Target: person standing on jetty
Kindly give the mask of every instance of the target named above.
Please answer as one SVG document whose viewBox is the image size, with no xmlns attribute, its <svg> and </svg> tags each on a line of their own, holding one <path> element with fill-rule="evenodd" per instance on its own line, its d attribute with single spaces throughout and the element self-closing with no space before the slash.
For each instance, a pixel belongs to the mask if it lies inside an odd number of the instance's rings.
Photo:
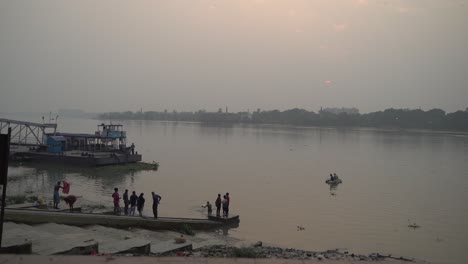
<svg viewBox="0 0 468 264">
<path fill-rule="evenodd" d="M 162 198 L 162 197 L 157 194 L 156 195 L 153 191 L 152 193 L 153 203 L 153 212 L 154 218 L 158 218 L 158 205 L 160 202 Z"/>
<path fill-rule="evenodd" d="M 124 207 L 124 214 L 127 215 L 128 215 L 129 203 L 128 190 L 126 189 L 123 195 Z"/>
<path fill-rule="evenodd" d="M 228 207 L 226 195 L 224 195 L 223 198 L 222 202 L 223 210 L 223 217 L 227 217 L 228 215 Z"/>
<path fill-rule="evenodd" d="M 120 204 L 119 206 L 120 197 L 118 192 L 118 188 L 114 188 L 114 193 L 112 194 L 114 206 L 114 213 L 115 215 L 119 215 L 120 213 Z"/>
<path fill-rule="evenodd" d="M 205 206 L 202 206 L 203 208 L 207 208 L 208 213 L 209 217 L 212 213 L 212 206 L 209 201 L 207 201 Z"/>
<path fill-rule="evenodd" d="M 140 216 L 144 216 L 142 214 L 144 206 L 145 200 L 143 196 L 144 196 L 144 193 L 141 193 L 137 200 L 137 209 L 138 211 Z"/>
<path fill-rule="evenodd" d="M 60 184 L 60 181 L 58 181 L 56 185 L 54 187 L 53 199 L 54 209 L 59 209 L 58 206 L 58 205 L 60 202 L 60 197 L 59 192 L 60 188 L 64 189 L 63 188 Z"/>
<path fill-rule="evenodd" d="M 138 196 L 137 196 L 135 191 L 133 191 L 131 196 L 130 197 L 130 212 L 129 214 L 133 216 L 135 215 L 135 209 L 137 204 Z"/>
<path fill-rule="evenodd" d="M 217 209 L 216 210 L 216 216 L 219 217 L 220 217 L 220 210 L 222 202 L 221 198 L 221 194 L 218 194 L 218 196 L 215 202 L 215 205 Z"/>
<path fill-rule="evenodd" d="M 226 213 L 226 217 L 228 217 L 230 202 L 230 198 L 229 193 L 226 193 L 227 206 Z"/>
</svg>

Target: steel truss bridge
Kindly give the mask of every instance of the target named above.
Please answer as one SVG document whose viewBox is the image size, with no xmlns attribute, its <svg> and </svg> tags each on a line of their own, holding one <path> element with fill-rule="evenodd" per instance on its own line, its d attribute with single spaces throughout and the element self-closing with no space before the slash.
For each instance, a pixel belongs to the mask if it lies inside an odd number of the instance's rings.
<svg viewBox="0 0 468 264">
<path fill-rule="evenodd" d="M 11 145 L 34 146 L 44 146 L 46 142 L 43 140 L 45 135 L 51 133 L 55 133 L 57 128 L 57 124 L 47 123 L 37 123 L 6 119 L 0 118 L 0 134 L 8 134 L 8 128 L 11 128 L 11 138 L 10 143 Z"/>
</svg>

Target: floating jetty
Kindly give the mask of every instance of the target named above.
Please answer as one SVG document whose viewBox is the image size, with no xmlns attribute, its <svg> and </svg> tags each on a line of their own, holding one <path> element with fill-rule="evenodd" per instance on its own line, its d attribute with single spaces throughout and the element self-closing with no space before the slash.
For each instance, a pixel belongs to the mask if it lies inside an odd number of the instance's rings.
<svg viewBox="0 0 468 264">
<path fill-rule="evenodd" d="M 15 152 L 12 159 L 15 160 L 28 160 L 40 162 L 47 162 L 65 164 L 73 165 L 90 166 L 97 166 L 121 164 L 130 163 L 134 163 L 138 162 L 142 160 L 142 155 L 138 154 L 131 154 L 115 152 L 87 152 L 85 156 L 83 152 L 75 151 L 70 151 L 62 152 L 60 156 L 54 153 L 50 153 L 38 151 L 31 151 L 27 150 L 29 151 Z"/>
<path fill-rule="evenodd" d="M 36 123 L 0 118 L 0 133 L 5 133 L 11 127 L 10 156 L 11 160 L 31 161 L 48 162 L 86 166 L 96 166 L 117 164 L 132 163 L 138 162 L 142 160 L 142 156 L 135 151 L 135 147 L 133 143 L 128 147 L 126 132 L 121 124 L 99 124 L 94 134 L 72 133 L 62 133 L 57 131 L 57 124 L 45 123 Z"/>
<path fill-rule="evenodd" d="M 21 209 L 5 208 L 5 221 L 34 225 L 38 224 L 51 223 L 62 224 L 76 226 L 99 225 L 116 228 L 139 228 L 153 230 L 181 230 L 183 226 L 188 225 L 193 229 L 198 230 L 204 230 L 220 228 L 227 224 L 231 227 L 237 227 L 240 221 L 238 214 L 228 218 L 221 218 L 217 217 L 208 219 L 180 218 L 164 217 L 160 217 L 156 219 L 152 218 L 133 216 L 122 216 L 102 214 L 86 213 L 76 213 L 53 211 L 48 211 L 36 209 Z"/>
</svg>

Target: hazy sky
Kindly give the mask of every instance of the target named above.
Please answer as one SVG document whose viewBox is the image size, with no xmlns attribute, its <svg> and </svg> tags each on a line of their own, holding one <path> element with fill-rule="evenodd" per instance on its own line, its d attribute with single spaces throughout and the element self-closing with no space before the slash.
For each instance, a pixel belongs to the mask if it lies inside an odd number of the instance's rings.
<svg viewBox="0 0 468 264">
<path fill-rule="evenodd" d="M 305 0 L 182 0 L 122 1 L 112 0 L 48 1 L 0 0 L 0 112 L 54 111 L 60 108 L 79 108 L 88 111 L 159 110 L 192 110 L 204 109 L 211 111 L 228 106 L 230 111 L 285 109 L 297 107 L 316 111 L 321 106 L 358 107 L 363 113 L 391 107 L 438 108 L 450 111 L 468 108 L 468 1 L 452 0 L 325 0 L 321 1 Z"/>
</svg>

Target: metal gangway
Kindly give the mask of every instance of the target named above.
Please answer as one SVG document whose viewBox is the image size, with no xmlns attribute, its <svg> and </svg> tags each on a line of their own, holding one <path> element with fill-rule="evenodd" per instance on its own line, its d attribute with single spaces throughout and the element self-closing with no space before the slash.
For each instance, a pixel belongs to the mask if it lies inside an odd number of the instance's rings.
<svg viewBox="0 0 468 264">
<path fill-rule="evenodd" d="M 46 134 L 55 133 L 57 128 L 57 124 L 49 123 L 38 123 L 22 121 L 0 118 L 0 134 L 4 134 L 8 133 L 8 128 L 11 128 L 11 136 L 10 145 L 35 146 L 45 146 L 46 143 L 44 139 Z"/>
</svg>

